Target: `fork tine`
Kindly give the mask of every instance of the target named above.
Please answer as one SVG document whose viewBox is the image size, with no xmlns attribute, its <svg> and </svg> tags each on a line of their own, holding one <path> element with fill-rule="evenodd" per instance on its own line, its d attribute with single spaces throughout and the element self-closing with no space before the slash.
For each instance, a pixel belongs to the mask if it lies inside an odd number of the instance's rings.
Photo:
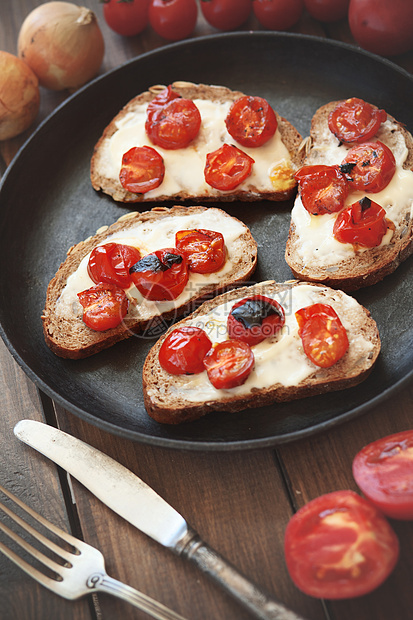
<svg viewBox="0 0 413 620">
<path fill-rule="evenodd" d="M 57 580 L 51 578 L 46 575 L 37 569 L 27 562 L 17 554 L 0 541 L 0 551 L 30 576 L 46 587 L 53 590 L 57 582 Z"/>
<path fill-rule="evenodd" d="M 63 559 L 70 563 L 71 559 L 74 554 L 67 551 L 47 538 L 8 508 L 0 501 L 0 509 L 25 530 L 42 543 L 46 547 Z M 11 538 L 32 555 L 54 570 L 61 566 L 48 558 L 43 554 L 2 523 L 0 523 L 0 528 Z M 26 512 L 32 516 L 36 515 L 27 507 L 25 507 Z M 43 524 L 43 518 L 37 520 Z"/>
<path fill-rule="evenodd" d="M 55 534 L 72 546 L 79 554 L 83 542 L 77 539 L 47 520 L 28 506 L 17 497 L 1 485 L 0 486 L 0 491 L 41 524 L 47 529 Z M 47 545 L 52 545 L 51 549 L 59 553 L 63 550 L 43 536 L 42 538 L 42 542 Z M 32 528 L 31 529 L 33 535 L 37 537 L 42 536 L 42 535 Z M 30 525 L 23 521 L 22 527 L 30 528 Z M 13 518 L 17 515 L 7 513 Z M 2 509 L 7 508 L 2 504 Z"/>
</svg>

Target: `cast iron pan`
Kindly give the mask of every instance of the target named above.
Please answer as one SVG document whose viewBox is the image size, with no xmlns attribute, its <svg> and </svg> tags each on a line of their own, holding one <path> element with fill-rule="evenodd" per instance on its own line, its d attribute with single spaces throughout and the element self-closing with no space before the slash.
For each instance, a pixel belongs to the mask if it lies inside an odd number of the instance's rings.
<svg viewBox="0 0 413 620">
<path fill-rule="evenodd" d="M 267 98 L 276 110 L 291 121 L 305 137 L 309 132 L 311 116 L 320 105 L 335 99 L 357 96 L 377 104 L 413 130 L 413 77 L 387 61 L 344 44 L 288 33 L 242 33 L 211 36 L 175 44 L 139 57 L 89 84 L 69 99 L 44 122 L 23 147 L 4 176 L 0 191 L 1 336 L 25 372 L 43 391 L 73 413 L 111 433 L 149 444 L 178 448 L 220 450 L 252 448 L 275 445 L 314 433 L 363 413 L 404 385 L 413 376 L 412 267 L 411 258 L 381 283 L 356 293 L 355 297 L 371 311 L 378 324 L 382 338 L 382 353 L 373 374 L 360 386 L 341 392 L 234 414 L 215 413 L 195 422 L 172 427 L 159 425 L 147 416 L 142 401 L 141 376 L 143 361 L 155 338 L 133 338 L 84 361 L 62 360 L 50 352 L 43 340 L 41 318 L 46 288 L 70 246 L 94 233 L 99 226 L 112 223 L 129 209 L 92 190 L 89 179 L 89 164 L 94 146 L 105 126 L 128 100 L 151 85 L 182 80 L 218 84 Z M 259 245 L 259 266 L 255 279 L 283 281 L 292 277 L 283 257 L 289 224 L 291 203 L 263 204 L 232 204 L 224 208 L 248 224 Z"/>
</svg>

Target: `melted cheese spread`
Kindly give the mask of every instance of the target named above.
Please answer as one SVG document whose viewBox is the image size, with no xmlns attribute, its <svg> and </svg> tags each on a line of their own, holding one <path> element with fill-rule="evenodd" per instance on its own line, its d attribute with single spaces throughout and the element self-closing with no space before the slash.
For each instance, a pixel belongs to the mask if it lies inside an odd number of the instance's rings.
<svg viewBox="0 0 413 620">
<path fill-rule="evenodd" d="M 408 212 L 413 218 L 413 171 L 403 169 L 403 164 L 407 158 L 408 152 L 404 137 L 393 122 L 387 120 L 381 127 L 377 135 L 372 140 L 379 140 L 391 148 L 396 160 L 396 171 L 391 181 L 381 192 L 368 194 L 358 191 L 351 192 L 346 200 L 345 206 L 349 206 L 366 195 L 372 200 L 380 205 L 386 212 L 386 217 L 394 223 L 397 228 Z M 311 215 L 304 207 L 298 194 L 292 212 L 292 222 L 301 241 L 296 250 L 304 264 L 309 263 L 313 266 L 329 266 L 355 256 L 353 245 L 339 242 L 333 237 L 333 227 L 337 214 Z M 318 143 L 312 150 L 306 163 L 332 165 L 341 164 L 350 147 L 340 144 L 327 126 Z M 391 243 L 393 232 L 389 228 L 379 247 L 383 247 Z M 362 252 L 368 249 L 360 247 L 357 252 Z"/>
<path fill-rule="evenodd" d="M 167 216 L 154 223 L 148 222 L 139 222 L 134 226 L 108 236 L 101 245 L 111 242 L 117 242 L 138 248 L 142 256 L 158 249 L 175 246 L 175 233 L 179 230 L 198 228 L 208 229 L 221 233 L 224 237 L 227 253 L 227 259 L 221 270 L 208 274 L 199 274 L 190 272 L 188 283 L 177 299 L 170 301 L 151 301 L 144 298 L 133 284 L 127 292 L 130 299 L 135 301 L 129 305 L 128 315 L 145 319 L 162 314 L 182 305 L 197 294 L 200 288 L 213 283 L 219 283 L 232 268 L 234 255 L 237 248 L 237 241 L 247 230 L 246 226 L 239 221 L 227 216 L 222 211 L 212 208 L 200 213 L 181 216 Z M 89 288 L 95 284 L 88 274 L 87 267 L 90 253 L 83 259 L 74 273 L 70 275 L 65 286 L 56 304 L 56 315 L 65 318 L 71 318 L 82 315 L 83 310 L 76 294 Z"/>
<path fill-rule="evenodd" d="M 256 390 L 270 387 L 277 384 L 287 387 L 296 386 L 319 369 L 304 355 L 295 314 L 298 309 L 318 302 L 326 303 L 325 293 L 326 289 L 309 285 L 300 285 L 278 293 L 264 293 L 269 297 L 275 299 L 283 306 L 285 313 L 285 324 L 280 335 L 265 340 L 252 347 L 255 359 L 255 366 L 245 383 L 237 387 L 229 389 L 217 389 L 210 383 L 206 371 L 195 375 L 174 376 L 174 381 L 169 388 L 173 395 L 192 402 L 201 402 L 248 394 Z M 334 307 L 348 333 L 349 341 L 349 363 L 356 362 L 362 357 L 366 357 L 373 347 L 372 343 L 352 327 L 350 317 L 360 309 L 359 304 L 352 298 L 339 291 L 333 293 L 329 290 L 328 303 Z M 201 328 L 206 332 L 213 344 L 227 339 L 227 318 L 236 299 L 217 306 L 209 313 L 201 316 L 189 317 L 185 324 Z"/>
<path fill-rule="evenodd" d="M 183 149 L 167 150 L 157 146 L 154 147 L 164 160 L 165 166 L 165 176 L 161 185 L 145 194 L 145 198 L 152 199 L 165 195 L 174 195 L 184 192 L 193 196 L 212 195 L 221 195 L 229 192 L 217 191 L 205 182 L 204 173 L 206 155 L 218 149 L 225 143 L 234 144 L 255 160 L 251 175 L 235 189 L 239 191 L 250 191 L 254 187 L 256 192 L 266 192 L 283 191 L 295 185 L 289 152 L 282 140 L 278 129 L 270 140 L 259 148 L 247 148 L 237 144 L 226 130 L 225 119 L 232 102 L 223 103 L 194 99 L 202 120 L 199 134 L 189 146 Z M 145 131 L 145 125 L 147 104 L 143 104 L 116 122 L 117 130 L 102 146 L 102 154 L 99 164 L 100 174 L 119 183 L 119 175 L 123 154 L 133 147 L 146 145 L 153 146 Z"/>
</svg>

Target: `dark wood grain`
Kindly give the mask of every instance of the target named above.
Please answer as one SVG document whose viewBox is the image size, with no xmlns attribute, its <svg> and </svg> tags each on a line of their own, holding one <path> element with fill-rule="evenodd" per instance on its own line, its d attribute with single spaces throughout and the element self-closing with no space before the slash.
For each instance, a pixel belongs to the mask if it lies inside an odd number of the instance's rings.
<svg viewBox="0 0 413 620">
<path fill-rule="evenodd" d="M 387 434 L 413 427 L 413 389 L 411 384 L 363 416 L 309 439 L 271 449 L 250 452 L 210 453 L 169 450 L 138 444 L 105 433 L 58 407 L 38 391 L 15 363 L 4 345 L 0 344 L 0 375 L 2 483 L 55 523 L 80 535 L 103 552 L 109 574 L 139 589 L 176 610 L 191 620 L 246 620 L 251 616 L 194 567 L 150 539 L 112 512 L 74 479 L 68 486 L 65 474 L 15 438 L 12 430 L 18 419 L 29 418 L 55 424 L 102 450 L 135 472 L 181 513 L 204 540 L 275 597 L 310 620 L 386 620 L 390 618 L 410 618 L 413 604 L 413 590 L 410 583 L 413 569 L 413 523 L 392 522 L 401 544 L 401 556 L 395 571 L 386 583 L 371 595 L 352 600 L 324 603 L 301 594 L 291 582 L 285 567 L 283 541 L 285 526 L 295 510 L 321 494 L 340 489 L 357 489 L 351 473 L 351 464 L 355 454 L 365 444 Z M 105 595 L 74 602 L 65 601 L 40 586 L 0 555 L 0 618 L 24 620 L 75 619 L 125 620 L 148 617 L 125 603 Z M 110 31 L 102 18 L 102 4 L 97 0 L 78 2 L 96 11 L 105 40 L 106 50 L 101 73 L 166 43 L 148 27 L 139 37 L 123 38 Z M 42 0 L 15 0 L 2 4 L 0 19 L 0 49 L 15 53 L 18 30 L 24 18 Z M 41 89 L 41 109 L 34 125 L 22 135 L 0 144 L 0 174 L 4 173 L 17 151 L 32 132 L 68 95 Z M 305 13 L 293 31 L 354 43 L 346 21 L 327 25 L 316 22 Z M 193 36 L 202 36 L 216 32 L 200 15 Z M 404 69 L 413 72 L 413 52 L 394 59 Z M 260 29 L 257 20 L 252 16 L 243 29 Z"/>
</svg>

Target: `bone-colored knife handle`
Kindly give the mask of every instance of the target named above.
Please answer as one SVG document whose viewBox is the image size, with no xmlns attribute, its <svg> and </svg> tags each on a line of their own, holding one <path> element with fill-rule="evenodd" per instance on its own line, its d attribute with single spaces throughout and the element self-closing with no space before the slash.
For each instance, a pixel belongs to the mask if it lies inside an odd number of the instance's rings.
<svg viewBox="0 0 413 620">
<path fill-rule="evenodd" d="M 189 529 L 187 533 L 179 542 L 175 550 L 179 555 L 192 561 L 200 569 L 228 592 L 253 614 L 263 620 L 305 620 L 302 616 L 298 615 L 270 597 L 244 576 L 217 552 L 207 545 L 194 530 Z"/>
</svg>

